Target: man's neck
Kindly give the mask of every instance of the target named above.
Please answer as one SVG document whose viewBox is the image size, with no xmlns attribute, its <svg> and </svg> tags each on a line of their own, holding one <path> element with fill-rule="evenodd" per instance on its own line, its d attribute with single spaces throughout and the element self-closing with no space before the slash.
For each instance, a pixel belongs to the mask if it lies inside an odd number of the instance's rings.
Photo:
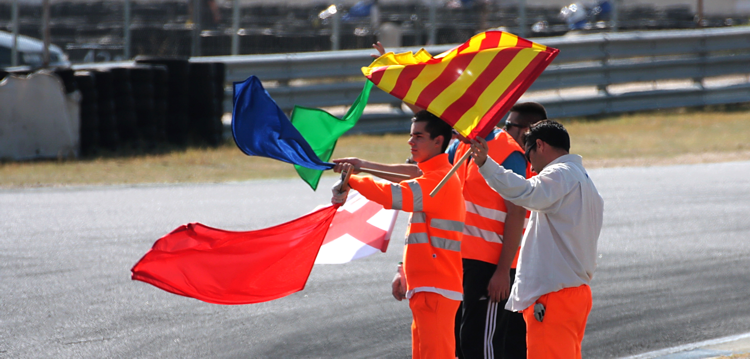
<svg viewBox="0 0 750 359">
<path fill-rule="evenodd" d="M 420 162 L 417 163 L 422 163 L 426 162 L 439 155 L 443 153 L 434 153 L 436 154 L 432 154 L 431 156 L 424 160 Z"/>
<path fill-rule="evenodd" d="M 559 150 L 550 154 L 547 164 L 545 164 L 544 168 L 545 168 L 551 163 L 564 156 L 569 154 L 569 152 L 561 150 Z"/>
</svg>

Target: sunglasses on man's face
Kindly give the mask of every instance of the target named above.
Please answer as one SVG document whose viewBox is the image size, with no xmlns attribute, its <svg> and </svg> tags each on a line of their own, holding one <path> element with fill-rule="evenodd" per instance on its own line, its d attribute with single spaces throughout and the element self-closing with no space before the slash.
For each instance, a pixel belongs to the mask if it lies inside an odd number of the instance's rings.
<svg viewBox="0 0 750 359">
<path fill-rule="evenodd" d="M 529 156 L 532 150 L 533 151 L 535 149 L 536 145 L 536 143 L 534 143 L 525 151 L 524 155 L 528 163 L 529 162 L 530 164 L 530 156 Z"/>
<path fill-rule="evenodd" d="M 526 128 L 527 126 L 519 124 L 507 122 L 506 121 L 505 126 L 506 132 L 514 127 L 521 128 Z"/>
</svg>

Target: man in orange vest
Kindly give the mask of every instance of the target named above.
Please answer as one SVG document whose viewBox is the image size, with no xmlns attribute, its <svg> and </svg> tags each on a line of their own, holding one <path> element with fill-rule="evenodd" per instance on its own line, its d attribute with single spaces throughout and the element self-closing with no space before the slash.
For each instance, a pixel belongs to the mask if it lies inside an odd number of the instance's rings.
<svg viewBox="0 0 750 359">
<path fill-rule="evenodd" d="M 523 238 L 516 276 L 506 308 L 523 314 L 527 327 L 528 357 L 532 359 L 558 358 L 562 359 L 581 358 L 581 344 L 592 303 L 590 284 L 596 264 L 597 241 L 602 227 L 603 213 L 603 200 L 583 166 L 581 156 L 569 154 L 570 138 L 564 127 L 555 121 L 544 120 L 532 125 L 524 140 L 526 158 L 538 174 L 528 179 L 508 171 L 489 156 L 487 143 L 480 138 L 472 142 L 472 154 L 480 173 L 491 187 L 512 203 L 531 210 L 530 225 Z"/>
<path fill-rule="evenodd" d="M 527 210 L 509 202 L 488 186 L 475 162 L 469 159 L 456 171 L 462 183 L 467 212 L 462 249 L 464 276 L 464 299 L 456 317 L 457 354 L 460 359 L 489 358 L 503 358 L 507 359 L 526 358 L 526 329 L 522 314 L 504 310 L 514 279 L 518 249 L 525 225 Z M 506 168 L 521 176 L 527 177 L 533 174 L 524 156 L 523 135 L 531 125 L 546 118 L 546 111 L 542 105 L 534 102 L 518 103 L 511 108 L 503 130 L 496 128 L 485 138 L 490 155 Z M 460 141 L 454 141 L 448 153 L 459 158 L 472 148 L 470 142 L 458 134 Z"/>
<path fill-rule="evenodd" d="M 455 329 L 457 356 L 462 359 L 479 358 L 526 358 L 526 327 L 522 314 L 503 310 L 515 275 L 515 267 L 519 245 L 523 231 L 527 211 L 506 201 L 486 184 L 473 161 L 467 161 L 457 172 L 462 184 L 462 191 L 466 201 L 467 211 L 462 250 L 464 274 L 463 280 L 464 300 L 456 315 Z M 495 157 L 504 159 L 502 163 L 523 177 L 529 177 L 533 174 L 520 146 L 523 141 L 523 135 L 530 125 L 546 118 L 546 111 L 542 105 L 534 102 L 517 103 L 512 107 L 506 120 L 504 131 L 496 128 L 487 138 L 490 150 Z M 340 172 L 340 163 L 350 163 L 357 169 L 363 167 L 417 177 L 421 174 L 418 167 L 410 164 L 380 164 L 356 158 L 344 158 L 332 160 L 339 165 L 333 170 Z M 471 147 L 464 140 L 454 141 L 448 151 L 451 164 Z M 378 175 L 385 179 L 396 182 L 401 180 L 397 177 Z"/>
<path fill-rule="evenodd" d="M 421 174 L 415 178 L 397 183 L 379 182 L 370 177 L 352 176 L 343 191 L 339 191 L 339 184 L 334 185 L 332 203 L 344 203 L 349 186 L 360 192 L 364 197 L 381 204 L 388 209 L 399 209 L 411 213 L 407 233 L 402 272 L 397 273 L 392 283 L 392 294 L 398 300 L 408 299 L 413 316 L 412 329 L 412 358 L 453 359 L 455 355 L 454 324 L 455 314 L 463 295 L 462 284 L 461 244 L 466 211 L 459 181 L 455 175 L 451 177 L 440 191 L 433 198 L 429 194 L 452 168 L 445 152 L 452 135 L 452 129 L 448 124 L 426 111 L 420 111 L 412 120 L 410 137 L 411 157 L 416 163 Z M 336 172 L 352 166 L 350 162 L 338 162 Z"/>
</svg>

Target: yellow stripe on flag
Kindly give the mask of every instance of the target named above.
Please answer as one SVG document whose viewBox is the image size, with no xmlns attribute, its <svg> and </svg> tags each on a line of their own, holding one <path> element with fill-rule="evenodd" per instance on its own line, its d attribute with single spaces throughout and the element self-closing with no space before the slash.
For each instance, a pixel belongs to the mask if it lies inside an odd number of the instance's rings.
<svg viewBox="0 0 750 359">
<path fill-rule="evenodd" d="M 508 88 L 539 53 L 536 49 L 527 48 L 519 51 L 517 55 L 513 58 L 508 65 L 492 82 L 485 91 L 482 92 L 476 104 L 465 113 L 456 123 L 454 127 L 459 133 L 465 136 L 469 135 L 472 129 L 476 127 L 484 115 L 494 104 L 497 100 L 499 95 L 505 92 Z"/>
<path fill-rule="evenodd" d="M 378 69 L 378 67 L 362 67 L 361 69 L 363 73 L 366 77 L 370 77 L 374 71 Z"/>
<path fill-rule="evenodd" d="M 429 108 L 433 114 L 440 117 L 447 108 L 457 100 L 463 96 L 467 88 L 473 84 L 476 79 L 477 79 L 499 52 L 499 50 L 488 50 L 477 53 L 461 75 L 452 83 L 441 92 L 431 103 Z"/>
<path fill-rule="evenodd" d="M 380 82 L 378 83 L 378 87 L 387 93 L 390 93 L 394 89 L 397 79 L 405 67 L 402 65 L 394 65 L 388 67 L 384 72 Z"/>
<path fill-rule="evenodd" d="M 394 65 L 398 65 L 399 64 L 397 60 L 396 56 L 393 52 L 389 52 L 379 57 L 375 60 L 368 67 L 372 69 L 379 67 Z"/>
<path fill-rule="evenodd" d="M 469 46 L 463 50 L 460 54 L 464 54 L 473 52 L 477 52 L 481 50 L 482 41 L 486 38 L 486 33 L 484 32 L 479 34 L 472 37 L 469 41 Z"/>
<path fill-rule="evenodd" d="M 415 57 L 413 53 L 409 52 L 405 52 L 405 53 L 396 54 L 394 57 L 397 64 L 404 65 L 410 65 L 419 63 L 419 62 Z"/>
<path fill-rule="evenodd" d="M 503 32 L 500 39 L 498 46 L 500 49 L 507 48 L 516 47 L 518 43 L 518 36 L 509 33 Z"/>
<path fill-rule="evenodd" d="M 414 79 L 408 92 L 404 98 L 403 101 L 413 105 L 417 100 L 422 91 L 442 73 L 450 61 L 444 61 L 431 65 L 425 66 L 418 76 Z"/>
<path fill-rule="evenodd" d="M 423 63 L 428 61 L 432 59 L 432 55 L 427 51 L 423 48 L 421 48 L 414 56 L 415 60 L 419 63 Z"/>
</svg>

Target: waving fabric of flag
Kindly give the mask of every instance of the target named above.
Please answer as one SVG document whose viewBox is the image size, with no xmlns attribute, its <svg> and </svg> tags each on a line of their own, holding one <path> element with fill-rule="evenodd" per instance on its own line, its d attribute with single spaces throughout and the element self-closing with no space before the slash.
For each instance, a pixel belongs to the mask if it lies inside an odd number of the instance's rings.
<svg viewBox="0 0 750 359">
<path fill-rule="evenodd" d="M 339 208 L 316 259 L 315 264 L 338 264 L 369 256 L 378 252 L 386 252 L 397 217 L 399 211 L 384 209 L 380 204 L 370 201 L 356 191 L 351 190 L 346 203 Z"/>
<path fill-rule="evenodd" d="M 370 66 L 362 68 L 363 74 L 382 90 L 408 103 L 427 110 L 450 124 L 460 133 L 469 139 L 486 136 L 518 99 L 558 54 L 559 50 L 535 43 L 512 34 L 500 31 L 488 31 L 476 35 L 462 45 L 433 57 L 424 48 L 416 53 L 386 54 L 375 60 Z"/>
<path fill-rule="evenodd" d="M 246 155 L 268 157 L 315 170 L 325 170 L 333 168 L 334 164 L 321 161 L 309 144 L 265 90 L 257 77 L 251 76 L 243 82 L 234 83 L 234 107 L 232 117 L 232 132 L 237 145 Z"/>
<path fill-rule="evenodd" d="M 297 219 L 274 227 L 254 231 L 240 232 L 229 231 L 208 227 L 199 223 L 192 223 L 181 226 L 159 239 L 137 264 L 132 269 L 132 279 L 145 282 L 172 293 L 201 300 L 209 303 L 231 305 L 256 303 L 268 301 L 283 297 L 303 289 L 311 272 L 316 257 L 337 210 L 335 206 L 327 206 Z"/>
<path fill-rule="evenodd" d="M 371 81 L 366 81 L 363 90 L 344 116 L 340 119 L 321 109 L 310 108 L 295 106 L 291 118 L 291 122 L 308 142 L 315 153 L 322 161 L 329 161 L 335 148 L 338 138 L 354 126 L 362 115 L 366 106 L 373 85 Z M 295 164 L 295 169 L 301 178 L 312 187 L 315 191 L 323 171 L 306 168 Z"/>
</svg>

